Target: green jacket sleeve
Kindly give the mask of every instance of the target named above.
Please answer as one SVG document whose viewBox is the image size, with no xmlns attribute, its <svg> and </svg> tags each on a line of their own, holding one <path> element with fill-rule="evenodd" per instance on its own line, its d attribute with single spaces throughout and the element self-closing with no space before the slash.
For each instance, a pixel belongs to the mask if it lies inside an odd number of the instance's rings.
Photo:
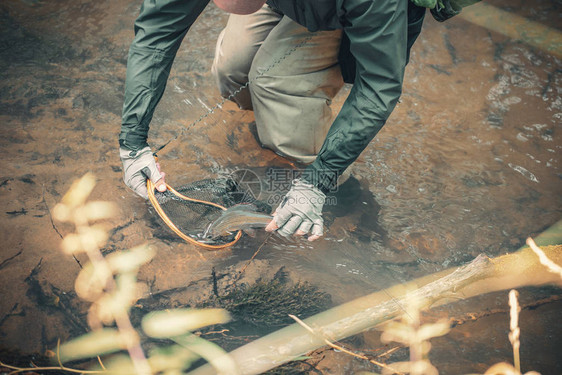
<svg viewBox="0 0 562 375">
<path fill-rule="evenodd" d="M 155 108 L 163 95 L 171 67 L 177 51 L 185 35 L 193 23 L 206 6 L 210 0 L 145 0 L 141 8 L 140 14 L 135 22 L 135 37 L 130 47 L 128 57 L 121 131 L 119 137 L 120 146 L 132 150 L 137 150 L 147 146 L 147 139 L 149 127 Z"/>
<path fill-rule="evenodd" d="M 325 192 L 330 191 L 335 185 L 337 176 L 347 168 L 360 154 L 383 126 L 394 108 L 400 96 L 407 57 L 408 35 L 408 0 L 337 0 L 343 2 L 341 9 L 345 9 L 345 14 L 339 16 L 346 20 L 344 30 L 350 42 L 350 50 L 356 62 L 356 73 L 353 87 L 339 114 L 332 125 L 325 141 L 314 163 L 308 166 L 303 177 Z"/>
</svg>

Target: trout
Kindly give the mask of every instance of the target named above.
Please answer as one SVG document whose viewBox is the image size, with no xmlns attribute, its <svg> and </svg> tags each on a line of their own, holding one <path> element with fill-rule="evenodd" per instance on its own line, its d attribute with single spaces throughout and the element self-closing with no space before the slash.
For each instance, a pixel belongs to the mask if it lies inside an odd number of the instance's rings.
<svg viewBox="0 0 562 375">
<path fill-rule="evenodd" d="M 231 207 L 224 211 L 222 213 L 220 217 L 209 225 L 204 234 L 204 237 L 214 239 L 223 236 L 227 236 L 240 230 L 247 230 L 251 228 L 264 228 L 274 218 L 270 215 L 256 211 L 256 207 L 249 204 L 240 204 Z"/>
</svg>

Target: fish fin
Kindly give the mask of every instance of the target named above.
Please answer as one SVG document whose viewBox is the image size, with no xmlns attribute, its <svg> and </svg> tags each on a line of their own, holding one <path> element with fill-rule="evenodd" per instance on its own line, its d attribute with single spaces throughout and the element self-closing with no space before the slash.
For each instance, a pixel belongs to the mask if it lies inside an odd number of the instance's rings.
<svg viewBox="0 0 562 375">
<path fill-rule="evenodd" d="M 208 224 L 202 235 L 203 238 L 210 238 L 212 237 L 210 233 L 211 228 L 213 224 L 213 222 L 212 222 Z"/>
</svg>

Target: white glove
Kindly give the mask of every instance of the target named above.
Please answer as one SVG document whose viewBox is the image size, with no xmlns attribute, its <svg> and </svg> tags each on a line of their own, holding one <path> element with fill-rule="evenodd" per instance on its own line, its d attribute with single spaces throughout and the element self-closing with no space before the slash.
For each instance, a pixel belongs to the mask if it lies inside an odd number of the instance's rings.
<svg viewBox="0 0 562 375">
<path fill-rule="evenodd" d="M 160 172 L 159 167 L 152 153 L 152 152 L 149 146 L 137 151 L 133 151 L 122 148 L 119 149 L 121 160 L 123 164 L 124 178 L 125 184 L 141 197 L 148 199 L 148 194 L 146 186 L 146 179 L 149 178 L 157 186 L 157 190 L 161 192 L 166 191 L 166 185 L 164 181 L 165 174 Z"/>
<path fill-rule="evenodd" d="M 284 236 L 289 236 L 293 234 L 300 235 L 304 235 L 310 232 L 309 241 L 314 241 L 323 235 L 323 228 L 322 209 L 326 198 L 325 194 L 313 185 L 297 179 L 293 181 L 293 185 L 275 212 L 272 222 L 266 227 L 266 231 L 272 231 L 277 229 L 278 233 Z"/>
</svg>

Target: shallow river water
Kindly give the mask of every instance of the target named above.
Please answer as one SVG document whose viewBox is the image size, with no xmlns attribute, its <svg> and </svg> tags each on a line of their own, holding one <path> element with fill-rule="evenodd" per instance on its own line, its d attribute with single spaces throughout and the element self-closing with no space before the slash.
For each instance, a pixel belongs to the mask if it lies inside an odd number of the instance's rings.
<svg viewBox="0 0 562 375">
<path fill-rule="evenodd" d="M 490 1 L 485 3 L 501 13 L 486 13 L 492 18 L 488 25 L 460 16 L 441 24 L 427 16 L 422 35 L 413 47 L 401 100 L 384 128 L 350 169 L 351 176 L 325 208 L 326 234 L 318 242 L 292 241 L 260 232 L 223 251 L 207 252 L 185 243 L 164 229 L 152 209 L 123 186 L 117 146 L 128 47 L 133 35 L 132 26 L 140 1 L 74 1 L 8 0 L 0 3 L 0 195 L 2 203 L 0 241 L 0 349 L 39 354 L 79 332 L 81 322 L 70 328 L 64 315 L 34 294 L 32 278 L 60 293 L 72 295 L 79 262 L 59 251 L 61 238 L 73 229 L 53 220 L 50 212 L 74 180 L 90 170 L 99 180 L 91 198 L 114 201 L 120 206 L 105 253 L 147 242 L 159 250 L 155 259 L 140 270 L 144 296 L 209 278 L 213 267 L 219 273 L 236 264 L 246 264 L 260 246 L 264 245 L 247 269 L 258 277 L 264 266 L 274 270 L 284 266 L 295 279 L 309 282 L 330 294 L 335 305 L 408 280 L 467 263 L 482 253 L 492 257 L 518 250 L 528 236 L 535 236 L 561 219 L 562 75 L 561 3 L 557 1 Z M 172 187 L 245 169 L 252 170 L 261 180 L 262 197 L 268 198 L 268 170 L 293 168 L 292 164 L 258 145 L 252 133 L 254 116 L 228 103 L 186 132 L 181 131 L 221 100 L 209 72 L 216 39 L 227 16 L 210 4 L 184 40 L 151 127 L 150 142 L 156 147 L 179 135 L 159 156 Z M 505 291 L 440 308 L 428 317 L 466 318 L 447 337 L 435 339 L 431 359 L 443 375 L 483 371 L 493 363 L 511 360 L 507 298 Z M 522 362 L 524 371 L 536 370 L 544 374 L 562 373 L 559 349 L 562 344 L 560 288 L 528 288 L 520 290 L 522 307 Z M 344 374 L 360 368 L 346 358 L 324 373 Z M 362 336 L 365 347 L 382 346 L 375 331 Z M 332 105 L 336 113 L 350 87 L 344 87 Z M 67 308 L 84 309 L 84 305 L 69 299 Z"/>
</svg>

